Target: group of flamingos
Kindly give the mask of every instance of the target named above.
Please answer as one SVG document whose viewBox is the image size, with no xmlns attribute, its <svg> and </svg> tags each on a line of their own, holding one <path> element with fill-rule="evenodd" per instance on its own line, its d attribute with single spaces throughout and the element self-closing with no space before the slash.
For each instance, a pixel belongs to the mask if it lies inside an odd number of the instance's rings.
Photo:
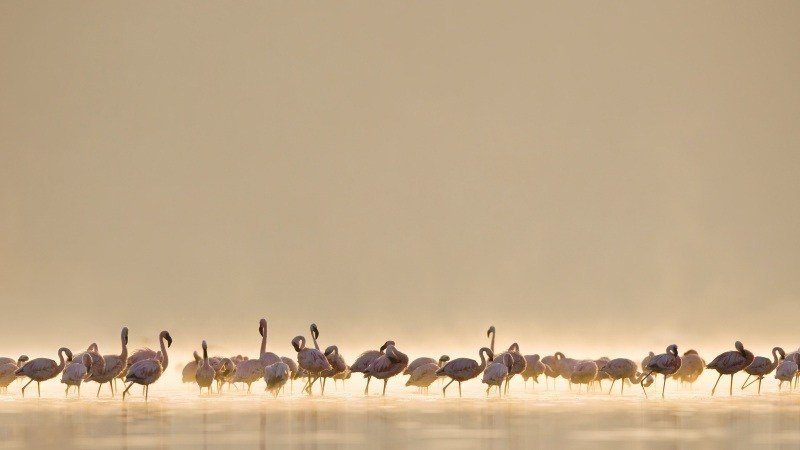
<svg viewBox="0 0 800 450">
<path fill-rule="evenodd" d="M 784 382 L 797 383 L 800 354 L 796 351 L 788 354 L 780 347 L 773 348 L 771 357 L 755 356 L 737 341 L 733 350 L 722 353 L 707 365 L 694 349 L 679 354 L 677 345 L 669 345 L 663 354 L 650 353 L 640 364 L 626 358 L 587 360 L 569 358 L 560 352 L 542 358 L 538 355 L 523 355 L 517 343 L 511 344 L 507 350 L 495 353 L 495 326 L 490 326 L 486 335 L 490 340 L 489 347 L 479 348 L 479 361 L 469 358 L 450 359 L 446 354 L 438 358 L 421 357 L 409 362 L 408 356 L 399 350 L 394 341 L 387 341 L 377 350 L 364 351 L 351 365 L 347 365 L 335 344 L 321 351 L 318 341 L 320 329 L 313 323 L 309 329 L 314 348 L 308 347 L 305 336 L 296 336 L 291 342 L 296 354 L 296 359 L 267 352 L 267 320 L 262 318 L 259 323 L 261 342 L 259 357 L 252 359 L 239 355 L 231 357 L 209 357 L 207 342 L 202 342 L 202 356 L 195 351 L 193 360 L 183 368 L 183 382 L 197 384 L 202 392 L 205 387 L 210 395 L 214 385 L 219 393 L 224 383 L 246 385 L 249 393 L 252 383 L 262 379 L 266 381 L 266 390 L 277 396 L 290 380 L 305 378 L 303 391 L 311 395 L 314 384 L 318 382 L 323 395 L 328 377 L 335 381 L 348 379 L 354 373 L 361 373 L 367 380 L 365 391 L 366 396 L 371 378 L 383 380 L 383 396 L 390 378 L 401 374 L 409 376 L 405 384 L 426 391 L 438 379 L 450 379 L 442 388 L 442 396 L 453 382 L 457 383 L 461 396 L 461 383 L 481 376 L 488 396 L 491 388 L 496 386 L 499 397 L 508 392 L 509 381 L 516 375 L 538 383 L 539 375 L 544 375 L 546 384 L 549 378 L 565 378 L 572 385 L 602 388 L 602 380 L 611 380 L 610 394 L 616 381 L 620 381 L 620 393 L 624 393 L 625 384 L 640 384 L 645 394 L 657 375 L 663 375 L 662 398 L 668 376 L 680 382 L 694 383 L 705 369 L 714 369 L 720 374 L 712 390 L 712 396 L 722 376 L 730 375 L 730 392 L 732 396 L 734 374 L 743 371 L 749 374 L 741 389 L 757 382 L 759 394 L 764 377 L 774 372 L 780 388 Z M 66 385 L 65 396 L 73 386 L 80 396 L 81 383 L 91 381 L 98 383 L 98 397 L 103 384 L 108 383 L 111 395 L 115 396 L 117 379 L 124 379 L 123 401 L 134 384 L 141 385 L 147 401 L 150 386 L 162 376 L 169 364 L 168 349 L 173 341 L 168 331 L 159 333 L 160 351 L 144 348 L 128 353 L 128 330 L 125 326 L 121 332 L 121 354 L 101 355 L 96 344 L 91 344 L 83 353 L 73 354 L 67 347 L 58 349 L 59 362 L 46 358 L 29 359 L 25 354 L 16 359 L 0 357 L 0 389 L 5 390 L 17 378 L 29 378 L 22 388 L 22 396 L 34 380 L 41 397 L 40 383 L 61 375 L 61 382 Z"/>
</svg>

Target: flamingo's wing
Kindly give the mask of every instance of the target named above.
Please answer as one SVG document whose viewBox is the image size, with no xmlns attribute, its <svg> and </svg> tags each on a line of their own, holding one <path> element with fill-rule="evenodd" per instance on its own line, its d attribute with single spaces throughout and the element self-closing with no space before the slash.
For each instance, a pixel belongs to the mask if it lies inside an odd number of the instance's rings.
<svg viewBox="0 0 800 450">
<path fill-rule="evenodd" d="M 37 377 L 43 377 L 54 372 L 57 369 L 58 365 L 55 361 L 47 358 L 37 358 L 29 361 L 16 372 L 33 378 Z"/>
<path fill-rule="evenodd" d="M 457 358 L 448 362 L 437 374 L 440 372 L 453 378 L 468 377 L 472 375 L 480 365 L 475 360 L 468 358 Z"/>
<path fill-rule="evenodd" d="M 373 361 L 382 355 L 379 351 L 375 350 L 371 350 L 363 353 L 355 360 L 351 366 L 351 372 L 359 372 L 363 373 L 369 366 Z"/>
<path fill-rule="evenodd" d="M 128 370 L 126 377 L 126 381 L 148 381 L 159 376 L 162 370 L 160 363 L 157 360 L 151 359 L 147 360 L 141 361 L 131 366 Z"/>
</svg>

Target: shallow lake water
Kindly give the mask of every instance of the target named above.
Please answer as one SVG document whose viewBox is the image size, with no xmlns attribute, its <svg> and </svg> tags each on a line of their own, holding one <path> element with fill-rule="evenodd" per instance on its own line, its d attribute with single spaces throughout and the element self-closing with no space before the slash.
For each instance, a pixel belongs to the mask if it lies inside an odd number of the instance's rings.
<svg viewBox="0 0 800 450">
<path fill-rule="evenodd" d="M 670 383 L 665 401 L 652 389 L 646 399 L 638 386 L 627 388 L 625 394 L 560 390 L 525 389 L 521 381 L 513 385 L 508 398 L 487 398 L 476 380 L 465 384 L 464 397 L 459 399 L 455 383 L 444 400 L 438 388 L 425 395 L 401 387 L 399 380 L 393 382 L 386 397 L 363 395 L 361 380 L 351 380 L 346 389 L 328 387 L 325 397 L 299 395 L 299 384 L 294 385 L 294 395 L 268 396 L 263 391 L 263 383 L 254 386 L 252 395 L 237 390 L 201 397 L 193 387 L 167 383 L 152 385 L 149 402 L 145 403 L 139 388 L 124 402 L 104 391 L 100 399 L 95 397 L 96 383 L 85 385 L 82 399 L 66 398 L 58 383 L 51 380 L 43 385 L 43 398 L 35 398 L 35 388 L 23 399 L 16 384 L 0 397 L 0 447 L 5 448 L 181 448 L 266 448 L 287 447 L 310 448 L 584 448 L 588 446 L 607 448 L 800 448 L 800 393 L 777 392 L 772 385 L 763 395 L 738 391 L 730 398 L 726 388 L 712 398 L 706 388 L 679 389 Z"/>
</svg>

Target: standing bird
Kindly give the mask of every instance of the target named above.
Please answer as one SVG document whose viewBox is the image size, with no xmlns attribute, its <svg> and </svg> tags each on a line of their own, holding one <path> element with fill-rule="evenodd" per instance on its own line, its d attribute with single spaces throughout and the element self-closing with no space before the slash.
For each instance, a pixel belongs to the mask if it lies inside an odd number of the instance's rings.
<svg viewBox="0 0 800 450">
<path fill-rule="evenodd" d="M 307 382 L 303 389 L 311 396 L 312 390 L 313 383 L 319 379 L 322 372 L 331 369 L 331 366 L 324 354 L 315 348 L 306 348 L 306 338 L 302 336 L 297 336 L 290 342 L 297 352 L 297 359 L 299 368 L 305 370 L 309 374 Z"/>
<path fill-rule="evenodd" d="M 546 385 L 549 389 L 548 377 L 554 379 L 553 386 L 555 390 L 555 380 L 559 375 L 556 369 L 557 360 L 554 355 L 547 355 L 540 360 L 545 366 L 544 372 Z"/>
<path fill-rule="evenodd" d="M 88 381 L 92 374 L 93 366 L 93 358 L 87 353 L 83 353 L 80 360 L 74 359 L 69 363 L 62 373 L 61 383 L 66 384 L 65 393 L 65 397 L 68 395 L 70 387 L 75 386 L 77 390 L 78 397 L 80 397 L 80 389 L 82 381 Z"/>
<path fill-rule="evenodd" d="M 732 397 L 733 379 L 733 375 L 742 370 L 754 361 L 754 355 L 749 351 L 745 349 L 740 341 L 736 341 L 735 346 L 736 350 L 724 352 L 716 357 L 705 368 L 718 370 L 719 376 L 710 394 L 713 396 L 718 383 L 723 375 L 730 375 L 731 379 L 730 390 L 730 394 Z"/>
<path fill-rule="evenodd" d="M 561 352 L 557 352 L 553 355 L 556 359 L 556 365 L 555 369 L 559 376 L 568 380 L 570 388 L 572 383 L 571 380 L 572 372 L 574 371 L 578 361 L 572 358 L 568 358 Z"/>
<path fill-rule="evenodd" d="M 757 381 L 758 383 L 758 393 L 760 396 L 761 383 L 765 375 L 771 373 L 778 365 L 780 361 L 785 359 L 785 351 L 779 347 L 774 347 L 772 350 L 773 361 L 766 357 L 758 356 L 754 357 L 752 362 L 744 369 L 748 376 L 741 389 L 744 389 Z M 748 383 L 747 382 L 752 375 L 756 377 L 752 382 Z"/>
<path fill-rule="evenodd" d="M 519 345 L 516 343 L 512 343 L 509 347 L 507 351 L 495 356 L 495 360 L 502 363 L 505 354 L 509 354 L 512 358 L 512 367 L 508 373 L 508 379 L 504 387 L 504 392 L 507 393 L 510 379 L 515 375 L 520 374 L 526 370 L 526 360 L 519 350 Z"/>
<path fill-rule="evenodd" d="M 419 357 L 410 362 L 404 371 L 402 375 L 409 375 L 417 368 L 423 365 L 429 364 L 431 363 L 436 364 L 437 361 L 435 359 L 428 357 Z"/>
<path fill-rule="evenodd" d="M 662 398 L 665 398 L 665 391 L 666 379 L 677 371 L 681 365 L 681 358 L 678 354 L 678 350 L 677 345 L 671 344 L 666 349 L 666 353 L 657 355 L 650 356 L 644 368 L 645 372 L 644 379 L 647 379 L 652 373 L 660 374 L 665 378 L 662 386 Z M 645 389 L 646 383 L 642 381 L 641 385 L 646 397 L 647 395 Z"/>
<path fill-rule="evenodd" d="M 632 360 L 624 358 L 617 358 L 609 361 L 601 368 L 598 370 L 608 375 L 607 376 L 612 380 L 608 393 L 611 394 L 614 384 L 617 380 L 621 380 L 621 394 L 624 394 L 624 387 L 626 380 L 633 384 L 638 384 L 643 380 L 643 375 L 637 371 L 637 364 Z"/>
<path fill-rule="evenodd" d="M 487 384 L 486 395 L 488 396 L 492 386 L 496 386 L 498 389 L 498 396 L 502 398 L 503 390 L 503 382 L 507 383 L 510 378 L 509 374 L 512 368 L 514 360 L 508 351 L 502 354 L 502 361 L 498 361 L 498 357 L 495 357 L 491 363 L 486 368 L 483 373 L 482 383 Z"/>
<path fill-rule="evenodd" d="M 800 354 L 793 352 L 792 355 L 793 355 L 792 359 L 786 358 L 780 362 L 775 371 L 775 378 L 780 381 L 779 386 L 779 390 L 781 389 L 783 382 L 788 382 L 790 391 L 792 388 L 792 381 L 798 370 L 800 363 Z"/>
<path fill-rule="evenodd" d="M 654 352 L 650 351 L 649 351 L 648 355 L 643 358 L 641 362 L 641 369 L 645 371 L 648 369 L 646 369 L 651 359 L 655 356 Z"/>
<path fill-rule="evenodd" d="M 209 361 L 206 341 L 203 339 L 201 346 L 202 346 L 203 354 L 202 362 L 197 367 L 195 375 L 195 379 L 200 389 L 200 393 L 202 394 L 202 389 L 206 388 L 210 396 L 212 393 L 212 385 L 216 376 L 216 372 Z"/>
<path fill-rule="evenodd" d="M 7 387 L 20 376 L 16 374 L 18 369 L 24 365 L 29 359 L 27 355 L 21 355 L 16 361 L 0 363 L 0 392 L 7 393 Z"/>
<path fill-rule="evenodd" d="M 419 365 L 412 371 L 406 383 L 406 386 L 415 386 L 421 389 L 425 389 L 426 393 L 429 386 L 440 376 L 436 373 L 444 364 L 451 359 L 446 355 L 442 355 L 437 363 L 435 362 Z"/>
<path fill-rule="evenodd" d="M 348 367 L 343 357 L 339 353 L 338 346 L 332 345 L 325 350 L 324 354 L 331 366 L 331 369 L 322 372 L 322 387 L 321 391 L 323 396 L 327 378 L 331 378 L 338 374 L 346 371 Z"/>
<path fill-rule="evenodd" d="M 395 342 L 390 340 L 385 342 L 380 348 L 379 350 L 369 350 L 362 353 L 353 363 L 350 367 L 351 373 L 360 373 L 365 374 L 367 369 L 372 362 L 383 355 L 384 351 L 388 345 L 395 345 Z M 368 396 L 368 390 L 371 377 L 366 375 L 367 381 L 364 394 Z"/>
<path fill-rule="evenodd" d="M 113 397 L 115 393 L 113 381 L 119 376 L 119 374 L 124 372 L 126 367 L 128 354 L 127 346 L 128 344 L 128 327 L 123 327 L 120 334 L 121 342 L 121 353 L 118 355 L 111 354 L 102 356 L 103 365 L 94 364 L 96 361 L 93 357 L 93 364 L 89 380 L 97 382 L 98 386 L 97 396 L 99 397 L 101 388 L 104 383 L 108 383 Z"/>
<path fill-rule="evenodd" d="M 236 371 L 232 381 L 234 383 L 240 382 L 247 385 L 247 392 L 250 392 L 252 383 L 263 378 L 264 370 L 266 366 L 280 361 L 280 357 L 273 353 L 266 351 L 267 337 L 268 331 L 266 318 L 261 318 L 259 324 L 259 332 L 262 338 L 259 354 L 259 358 L 246 360 L 237 364 Z"/>
<path fill-rule="evenodd" d="M 60 362 L 58 363 L 51 359 L 47 358 L 36 358 L 31 360 L 15 371 L 16 375 L 28 376 L 31 380 L 22 387 L 22 396 L 24 397 L 25 390 L 31 382 L 36 381 L 38 396 L 41 398 L 40 383 L 55 377 L 65 368 L 65 354 L 67 360 L 72 360 L 73 353 L 67 348 L 63 347 L 58 350 L 58 354 Z"/>
<path fill-rule="evenodd" d="M 2 365 L 10 363 L 15 364 L 21 366 L 21 363 L 26 362 L 30 359 L 27 355 L 21 355 L 16 359 L 15 359 L 8 357 L 0 357 L 0 365 Z"/>
<path fill-rule="evenodd" d="M 592 360 L 584 360 L 578 362 L 575 367 L 570 376 L 571 383 L 578 384 L 578 392 L 580 392 L 580 384 L 587 384 L 587 393 L 588 391 L 588 385 L 596 379 L 598 371 L 598 367 L 596 362 Z"/>
<path fill-rule="evenodd" d="M 301 376 L 298 364 L 293 358 L 285 357 L 281 357 L 281 361 L 287 365 L 289 369 L 290 373 L 289 380 L 291 392 L 293 392 L 293 381 Z M 285 384 L 284 387 L 285 390 Z"/>
<path fill-rule="evenodd" d="M 193 353 L 194 360 L 187 363 L 182 370 L 182 383 L 196 383 L 196 374 L 197 368 L 202 360 L 202 357 L 195 350 Z"/>
<path fill-rule="evenodd" d="M 218 394 L 221 394 L 221 389 L 224 383 L 228 381 L 233 374 L 235 373 L 236 367 L 232 360 L 226 357 L 218 357 L 209 359 L 209 363 L 210 363 L 215 372 L 214 378 Z"/>
<path fill-rule="evenodd" d="M 157 381 L 168 366 L 168 360 L 167 347 L 171 346 L 173 341 L 168 331 L 163 331 L 159 334 L 160 352 L 160 356 L 152 359 L 141 360 L 128 367 L 125 378 L 125 382 L 129 383 L 123 392 L 123 401 L 129 389 L 135 384 L 144 385 L 145 397 L 145 401 L 148 401 L 149 389 L 149 385 Z"/>
<path fill-rule="evenodd" d="M 527 388 L 527 383 L 528 379 L 533 379 L 533 383 L 538 383 L 538 376 L 546 372 L 547 366 L 540 360 L 540 356 L 537 354 L 532 355 L 524 355 L 526 362 L 526 368 L 521 374 Z"/>
<path fill-rule="evenodd" d="M 457 358 L 449 362 L 436 372 L 437 375 L 443 375 L 452 379 L 443 388 L 443 397 L 446 396 L 446 388 L 455 381 L 458 382 L 459 390 L 459 396 L 461 396 L 461 383 L 474 378 L 481 374 L 487 365 L 487 360 L 492 361 L 494 356 L 491 349 L 484 347 L 479 350 L 479 354 L 481 361 L 480 365 L 477 361 L 470 358 Z"/>
<path fill-rule="evenodd" d="M 401 374 L 408 364 L 408 356 L 398 350 L 394 344 L 390 344 L 385 349 L 384 354 L 371 363 L 364 373 L 364 377 L 373 377 L 384 380 L 382 395 L 385 396 L 388 379 L 396 375 Z"/>
<path fill-rule="evenodd" d="M 681 366 L 677 372 L 672 377 L 681 382 L 685 382 L 691 385 L 695 382 L 704 371 L 706 364 L 704 360 L 699 355 L 696 350 L 691 349 L 683 353 Z"/>
<path fill-rule="evenodd" d="M 270 365 L 265 368 L 264 378 L 267 385 L 266 389 L 272 393 L 277 398 L 279 391 L 286 383 L 290 376 L 290 369 L 288 365 L 282 361 Z"/>
</svg>

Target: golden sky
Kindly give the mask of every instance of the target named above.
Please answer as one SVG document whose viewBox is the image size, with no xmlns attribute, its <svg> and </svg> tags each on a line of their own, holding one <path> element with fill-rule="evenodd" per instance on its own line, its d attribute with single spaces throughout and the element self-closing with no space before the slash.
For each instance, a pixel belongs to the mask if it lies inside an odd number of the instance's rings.
<svg viewBox="0 0 800 450">
<path fill-rule="evenodd" d="M 483 344 L 486 326 L 496 324 L 501 345 L 512 339 L 535 346 L 638 342 L 652 348 L 704 339 L 796 345 L 800 271 L 800 2 L 753 2 L 112 2 L 6 2 L 0 5 L 0 297 L 6 317 L 0 330 L 0 353 L 31 346 L 83 345 L 95 339 L 116 349 L 120 325 L 131 327 L 131 342 L 152 341 L 160 328 L 171 329 L 176 342 L 241 344 L 256 353 L 258 317 L 269 317 L 271 342 L 290 353 L 288 341 L 315 320 L 326 337 L 354 349 L 395 338 L 400 346 Z"/>
</svg>

